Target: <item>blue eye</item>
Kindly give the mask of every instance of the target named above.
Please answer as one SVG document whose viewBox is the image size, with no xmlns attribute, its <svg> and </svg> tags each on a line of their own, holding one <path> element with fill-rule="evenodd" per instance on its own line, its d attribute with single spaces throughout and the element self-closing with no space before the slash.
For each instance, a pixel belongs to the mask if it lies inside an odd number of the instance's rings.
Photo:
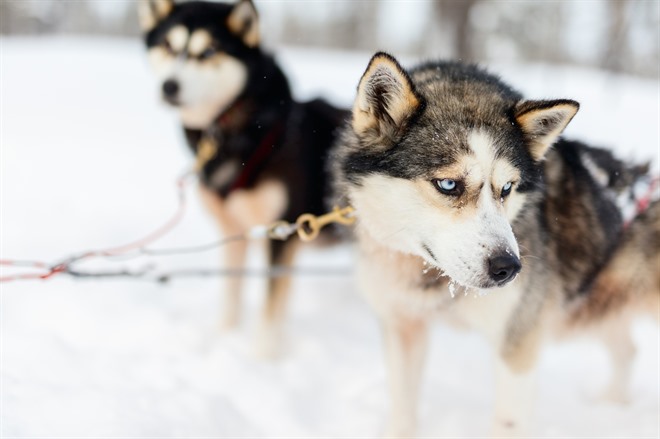
<svg viewBox="0 0 660 439">
<path fill-rule="evenodd" d="M 435 188 L 439 191 L 444 195 L 459 196 L 463 193 L 464 189 L 463 184 L 459 181 L 451 179 L 433 179 L 432 182 Z"/>
<path fill-rule="evenodd" d="M 456 186 L 456 182 L 454 180 L 446 179 L 442 179 L 444 180 L 440 180 L 439 185 L 441 189 L 448 191 L 454 190 Z"/>
<path fill-rule="evenodd" d="M 501 192 L 501 196 L 504 197 L 505 197 L 510 194 L 512 187 L 512 182 L 507 182 L 503 187 Z"/>
</svg>

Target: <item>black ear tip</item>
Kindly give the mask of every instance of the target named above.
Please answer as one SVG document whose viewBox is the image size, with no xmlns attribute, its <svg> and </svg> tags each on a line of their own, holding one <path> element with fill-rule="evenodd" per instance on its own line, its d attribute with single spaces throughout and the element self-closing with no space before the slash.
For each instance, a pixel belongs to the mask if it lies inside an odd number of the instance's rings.
<svg viewBox="0 0 660 439">
<path fill-rule="evenodd" d="M 396 60 L 392 56 L 387 53 L 383 51 L 378 51 L 371 57 L 364 72 L 360 82 L 361 83 L 363 79 L 371 69 L 374 64 L 382 60 L 387 60 L 396 63 Z M 358 86 L 359 89 L 359 83 Z"/>
<path fill-rule="evenodd" d="M 571 99 L 560 99 L 553 101 L 548 101 L 549 107 L 554 106 L 567 106 L 573 108 L 576 112 L 579 110 L 580 106 L 579 102 L 576 101 Z"/>
<path fill-rule="evenodd" d="M 568 106 L 574 108 L 576 111 L 579 110 L 580 106 L 579 102 L 571 99 L 555 99 L 557 100 L 543 101 L 539 101 L 539 108 L 548 108 L 558 106 Z"/>
<path fill-rule="evenodd" d="M 245 4 L 249 4 L 252 8 L 252 9 L 256 11 L 256 7 L 253 1 L 251 0 L 240 0 L 236 5 L 244 3 Z"/>
<path fill-rule="evenodd" d="M 385 60 L 390 62 L 396 65 L 397 66 L 399 66 L 399 64 L 395 57 L 388 53 L 383 51 L 377 51 L 371 58 L 368 64 L 370 67 L 374 62 L 378 61 L 382 61 Z"/>
<path fill-rule="evenodd" d="M 580 109 L 580 105 L 577 101 L 569 99 L 558 99 L 554 100 L 539 100 L 521 101 L 516 104 L 515 113 L 516 111 L 516 118 L 530 112 L 544 110 L 548 110 L 552 108 L 564 108 L 569 107 L 573 109 L 575 114 Z"/>
<path fill-rule="evenodd" d="M 382 64 L 389 65 L 390 68 L 394 67 L 393 68 L 398 71 L 401 75 L 405 77 L 408 82 L 411 83 L 410 79 L 407 72 L 401 65 L 395 57 L 386 52 L 382 51 L 377 51 L 372 57 L 369 62 L 365 71 L 365 73 L 371 70 L 372 66 L 377 63 Z"/>
<path fill-rule="evenodd" d="M 389 59 L 390 60 L 394 60 L 394 57 L 390 54 L 384 51 L 377 51 L 372 57 L 372 59 L 385 58 Z"/>
</svg>

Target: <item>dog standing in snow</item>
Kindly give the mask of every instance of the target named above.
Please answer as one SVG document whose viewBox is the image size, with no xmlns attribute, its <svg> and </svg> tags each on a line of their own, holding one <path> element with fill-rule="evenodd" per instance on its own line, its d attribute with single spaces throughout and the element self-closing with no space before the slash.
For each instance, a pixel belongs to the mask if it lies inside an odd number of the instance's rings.
<svg viewBox="0 0 660 439">
<path fill-rule="evenodd" d="M 595 329 L 606 335 L 616 360 L 613 390 L 620 390 L 629 368 L 629 338 L 616 332 L 626 325 L 624 315 L 639 309 L 657 314 L 660 295 L 658 274 L 660 237 L 660 204 L 656 202 L 626 230 L 609 181 L 601 181 L 595 174 L 609 171 L 606 161 L 596 161 L 595 149 L 558 137 L 580 108 L 574 100 L 528 100 L 497 77 L 477 67 L 456 62 L 429 62 L 407 71 L 393 57 L 380 52 L 373 57 L 359 83 L 351 121 L 342 134 L 333 156 L 337 203 L 354 206 L 358 219 L 355 231 L 359 249 L 358 286 L 380 318 L 385 344 L 389 379 L 391 411 L 386 437 L 412 437 L 415 432 L 417 403 L 431 319 L 439 315 L 459 325 L 480 330 L 492 344 L 496 353 L 496 404 L 493 423 L 493 436 L 510 437 L 523 436 L 529 431 L 534 390 L 534 367 L 545 339 L 578 327 Z"/>
<path fill-rule="evenodd" d="M 191 151 L 197 156 L 202 195 L 223 233 L 228 236 L 244 233 L 254 226 L 269 224 L 276 220 L 294 221 L 302 213 L 322 214 L 327 190 L 326 160 L 329 148 L 336 136 L 335 131 L 349 114 L 320 100 L 302 103 L 294 101 L 285 75 L 271 56 L 264 53 L 260 46 L 259 19 L 252 1 L 242 0 L 234 4 L 195 1 L 178 4 L 171 0 L 140 0 L 139 11 L 150 63 L 159 80 L 163 99 L 178 111 Z M 278 354 L 290 279 L 285 276 L 270 279 L 257 338 L 256 350 L 259 355 L 269 357 Z M 231 277 L 223 289 L 222 327 L 233 328 L 239 320 L 241 277 Z M 294 256 L 296 239 L 287 241 L 269 241 L 267 250 L 271 266 L 289 266 Z M 235 242 L 225 247 L 224 268 L 241 269 L 245 263 L 247 243 Z"/>
</svg>

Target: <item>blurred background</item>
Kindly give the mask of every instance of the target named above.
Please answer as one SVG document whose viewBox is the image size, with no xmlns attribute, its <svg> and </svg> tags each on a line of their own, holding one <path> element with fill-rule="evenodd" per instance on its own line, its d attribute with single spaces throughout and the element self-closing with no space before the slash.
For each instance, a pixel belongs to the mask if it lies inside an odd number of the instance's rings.
<svg viewBox="0 0 660 439">
<path fill-rule="evenodd" d="M 286 356 L 275 362 L 259 362 L 251 355 L 252 333 L 262 303 L 265 279 L 257 277 L 247 279 L 243 325 L 236 332 L 219 333 L 220 277 L 189 277 L 158 284 L 144 279 L 77 279 L 61 276 L 48 281 L 0 283 L 0 437 L 299 437 L 380 437 L 388 407 L 381 336 L 373 313 L 363 302 L 350 275 L 296 276 L 287 324 Z M 89 249 L 114 247 L 146 236 L 177 211 L 176 178 L 193 164 L 175 111 L 162 103 L 159 84 L 149 68 L 137 20 L 135 0 L 0 0 L 0 258 L 55 261 Z M 350 107 L 358 80 L 375 50 L 388 50 L 409 67 L 420 58 L 449 57 L 482 62 L 529 98 L 574 98 L 582 105 L 565 136 L 612 149 L 620 158 L 651 162 L 657 173 L 660 160 L 659 1 L 521 1 L 257 1 L 263 45 L 276 54 L 298 100 L 321 95 L 338 105 Z M 541 360 L 535 434 L 540 438 L 658 438 L 660 433 L 660 334 L 656 320 L 640 318 L 630 328 L 637 352 L 633 366 L 629 404 L 617 404 L 600 399 L 612 372 L 606 350 L 596 337 L 570 338 L 545 350 Z M 420 437 L 474 438 L 487 436 L 494 399 L 493 355 L 480 335 L 435 325 L 420 405 Z M 173 257 L 81 262 L 80 269 L 160 272 L 219 268 L 217 251 Z M 187 247 L 217 241 L 217 228 L 190 186 L 185 216 L 176 229 L 153 245 L 157 248 Z M 351 271 L 354 258 L 350 244 L 326 249 L 303 247 L 295 267 Z M 250 268 L 263 267 L 263 257 L 254 251 L 249 257 Z"/>
<path fill-rule="evenodd" d="M 268 45 L 299 45 L 341 49 L 386 50 L 417 57 L 450 57 L 473 61 L 540 61 L 587 66 L 657 78 L 660 64 L 660 3 L 656 0 L 510 1 L 475 0 L 449 1 L 370 1 L 350 0 L 322 1 L 279 1 L 265 0 L 256 2 L 261 15 L 263 36 Z M 47 34 L 137 36 L 139 32 L 133 0 L 4 0 L 0 3 L 1 33 L 6 35 Z"/>
</svg>

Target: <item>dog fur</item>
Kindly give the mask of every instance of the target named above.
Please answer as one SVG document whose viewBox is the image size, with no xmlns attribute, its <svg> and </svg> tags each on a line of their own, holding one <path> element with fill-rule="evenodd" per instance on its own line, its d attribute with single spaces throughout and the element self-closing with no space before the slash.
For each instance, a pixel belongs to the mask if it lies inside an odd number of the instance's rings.
<svg viewBox="0 0 660 439">
<path fill-rule="evenodd" d="M 263 52 L 260 46 L 258 15 L 252 1 L 242 0 L 234 4 L 193 1 L 178 4 L 171 0 L 142 0 L 139 4 L 140 19 L 152 67 L 161 84 L 163 99 L 178 111 L 191 151 L 199 157 L 200 190 L 204 201 L 226 236 L 246 233 L 252 226 L 269 224 L 276 220 L 294 221 L 302 213 L 323 214 L 327 182 L 325 161 L 337 128 L 349 114 L 320 100 L 302 103 L 293 100 L 286 77 L 273 58 Z M 273 356 L 279 352 L 279 341 L 290 281 L 287 276 L 270 279 L 257 340 L 257 353 L 262 356 Z M 221 325 L 225 328 L 234 327 L 239 321 L 241 277 L 232 277 L 224 287 Z M 295 240 L 273 241 L 266 244 L 271 265 L 290 265 L 295 252 Z M 238 269 L 244 267 L 247 243 L 237 242 L 225 247 L 223 267 Z M 211 153 L 206 150 L 210 143 Z"/>
<path fill-rule="evenodd" d="M 627 184 L 608 177 L 617 175 L 612 166 L 622 163 L 596 149 L 558 137 L 579 109 L 578 102 L 569 100 L 529 101 L 498 78 L 473 65 L 451 62 L 427 62 L 407 72 L 393 57 L 380 52 L 373 57 L 359 83 L 351 122 L 344 130 L 331 158 L 335 180 L 335 204 L 351 204 L 357 212 L 358 286 L 379 317 L 383 331 L 389 379 L 391 408 L 386 437 L 414 436 L 417 404 L 430 323 L 437 315 L 462 326 L 480 330 L 492 344 L 496 353 L 497 397 L 492 430 L 493 436 L 514 437 L 529 432 L 535 378 L 534 367 L 544 340 L 577 328 L 602 328 L 625 308 L 651 310 L 660 297 L 657 274 L 658 203 L 626 229 L 614 196 Z M 609 345 L 617 359 L 626 354 L 626 340 Z M 627 365 L 621 364 L 614 380 L 625 380 Z"/>
</svg>

